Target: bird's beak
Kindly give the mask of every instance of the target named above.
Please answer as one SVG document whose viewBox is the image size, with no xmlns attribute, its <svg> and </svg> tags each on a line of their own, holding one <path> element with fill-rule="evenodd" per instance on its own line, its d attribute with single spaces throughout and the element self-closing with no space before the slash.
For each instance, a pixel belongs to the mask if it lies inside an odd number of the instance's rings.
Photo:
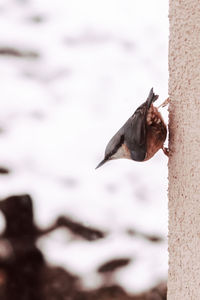
<svg viewBox="0 0 200 300">
<path fill-rule="evenodd" d="M 97 169 L 107 162 L 108 159 L 106 158 L 104 158 L 97 166 L 95 169 Z"/>
</svg>

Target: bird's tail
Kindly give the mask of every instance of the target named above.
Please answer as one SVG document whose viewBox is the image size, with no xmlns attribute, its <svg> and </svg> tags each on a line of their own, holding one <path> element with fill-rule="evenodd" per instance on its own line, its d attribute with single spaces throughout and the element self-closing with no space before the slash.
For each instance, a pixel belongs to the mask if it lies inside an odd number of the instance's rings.
<svg viewBox="0 0 200 300">
<path fill-rule="evenodd" d="M 151 104 L 157 100 L 159 96 L 160 95 L 155 95 L 153 91 L 153 89 L 152 87 L 150 91 L 147 99 L 146 102 L 148 109 L 150 108 Z"/>
</svg>

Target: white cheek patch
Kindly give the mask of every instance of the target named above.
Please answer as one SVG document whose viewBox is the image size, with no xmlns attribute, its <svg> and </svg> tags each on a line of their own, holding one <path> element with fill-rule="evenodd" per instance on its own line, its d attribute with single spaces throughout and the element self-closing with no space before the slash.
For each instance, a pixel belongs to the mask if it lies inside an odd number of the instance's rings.
<svg viewBox="0 0 200 300">
<path fill-rule="evenodd" d="M 111 158 L 114 159 L 119 159 L 124 158 L 131 159 L 130 154 L 128 150 L 127 148 L 126 150 L 126 146 L 123 144 L 117 151 L 115 154 L 113 154 Z"/>
<path fill-rule="evenodd" d="M 124 152 L 122 147 L 120 147 L 115 154 L 112 155 L 112 159 L 117 159 L 125 157 L 124 156 Z"/>
</svg>

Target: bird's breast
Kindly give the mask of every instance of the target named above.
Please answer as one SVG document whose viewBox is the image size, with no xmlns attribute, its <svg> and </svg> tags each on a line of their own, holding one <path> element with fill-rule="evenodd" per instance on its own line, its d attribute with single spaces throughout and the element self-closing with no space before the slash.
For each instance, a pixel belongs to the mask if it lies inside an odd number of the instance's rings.
<svg viewBox="0 0 200 300">
<path fill-rule="evenodd" d="M 149 110 L 147 114 L 146 122 L 147 136 L 147 141 L 146 139 L 147 145 L 147 150 L 146 154 L 145 161 L 151 158 L 159 149 L 163 148 L 163 145 L 165 141 L 167 133 L 167 129 L 162 117 L 160 113 L 157 108 L 152 105 Z"/>
</svg>

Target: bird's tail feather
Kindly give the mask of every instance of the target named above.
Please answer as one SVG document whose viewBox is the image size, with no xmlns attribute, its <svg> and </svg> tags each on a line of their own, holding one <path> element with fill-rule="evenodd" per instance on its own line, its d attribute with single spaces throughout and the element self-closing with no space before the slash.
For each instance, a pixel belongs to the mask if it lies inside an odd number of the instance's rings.
<svg viewBox="0 0 200 300">
<path fill-rule="evenodd" d="M 151 88 L 151 89 L 148 96 L 147 100 L 146 101 L 148 109 L 149 108 L 153 102 L 154 102 L 158 99 L 159 95 L 155 95 L 153 91 L 153 88 Z"/>
</svg>

